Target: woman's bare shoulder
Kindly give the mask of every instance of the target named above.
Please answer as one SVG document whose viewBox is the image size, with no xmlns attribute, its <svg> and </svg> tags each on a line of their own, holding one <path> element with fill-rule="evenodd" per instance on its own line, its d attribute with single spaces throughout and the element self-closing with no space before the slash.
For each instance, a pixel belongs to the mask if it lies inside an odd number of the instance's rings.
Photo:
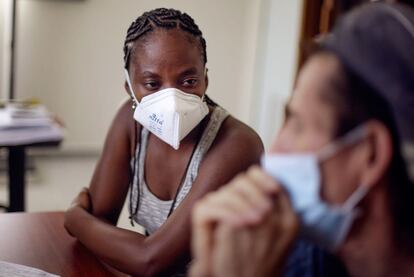
<svg viewBox="0 0 414 277">
<path fill-rule="evenodd" d="M 133 115 L 134 112 L 132 108 L 132 104 L 130 99 L 126 99 L 122 101 L 119 106 L 115 116 L 114 121 L 115 122 L 119 124 L 124 124 L 128 126 L 132 123 L 134 122 Z"/>
<path fill-rule="evenodd" d="M 252 165 L 260 163 L 260 158 L 264 150 L 263 144 L 258 134 L 250 127 L 242 122 L 231 116 L 228 116 L 222 125 L 216 138 L 206 156 L 204 160 L 204 169 L 209 172 L 221 172 L 220 175 L 229 175 L 222 180 L 228 180 L 228 177 L 232 177 L 237 173 L 245 170 Z"/>
<path fill-rule="evenodd" d="M 113 120 L 107 136 L 107 142 L 113 143 L 117 141 L 123 141 L 129 144 L 128 148 L 130 149 L 127 154 L 134 153 L 135 145 L 137 141 L 135 137 L 137 133 L 136 129 L 139 129 L 139 124 L 134 120 L 133 115 L 134 112 L 132 108 L 132 104 L 130 99 L 126 99 L 120 104 L 118 109 Z M 109 146 L 105 145 L 104 151 Z"/>
<path fill-rule="evenodd" d="M 247 152 L 251 155 L 261 155 L 264 149 L 262 141 L 258 134 L 249 126 L 237 119 L 232 116 L 228 116 L 228 117 L 223 123 L 218 135 L 217 140 L 218 147 L 220 143 L 228 149 L 237 149 L 240 151 Z"/>
</svg>

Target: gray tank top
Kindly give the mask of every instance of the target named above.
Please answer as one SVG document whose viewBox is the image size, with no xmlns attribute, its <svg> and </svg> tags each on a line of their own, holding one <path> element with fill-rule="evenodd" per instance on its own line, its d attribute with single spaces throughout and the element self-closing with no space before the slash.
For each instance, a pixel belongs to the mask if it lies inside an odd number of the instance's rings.
<svg viewBox="0 0 414 277">
<path fill-rule="evenodd" d="M 216 106 L 213 111 L 206 127 L 201 136 L 200 140 L 197 145 L 190 160 L 188 168 L 178 193 L 173 208 L 173 200 L 161 200 L 151 192 L 145 181 L 144 168 L 149 131 L 144 128 L 142 129 L 140 143 L 136 147 L 135 159 L 139 159 L 135 165 L 135 171 L 137 174 L 133 178 L 132 190 L 130 196 L 130 215 L 132 215 L 132 220 L 144 227 L 148 234 L 154 233 L 166 220 L 171 209 L 175 209 L 179 205 L 189 192 L 198 174 L 199 167 L 204 156 L 208 151 L 214 140 L 220 128 L 222 123 L 228 117 L 228 112 L 219 106 Z M 131 165 L 133 168 L 134 162 L 132 159 Z"/>
</svg>

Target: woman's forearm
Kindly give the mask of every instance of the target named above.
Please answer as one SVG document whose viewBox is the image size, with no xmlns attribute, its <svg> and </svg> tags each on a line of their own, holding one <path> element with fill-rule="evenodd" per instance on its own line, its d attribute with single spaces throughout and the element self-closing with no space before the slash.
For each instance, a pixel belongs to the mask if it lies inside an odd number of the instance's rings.
<svg viewBox="0 0 414 277">
<path fill-rule="evenodd" d="M 149 271 L 153 270 L 149 268 L 151 265 L 151 255 L 152 251 L 147 251 L 145 241 L 145 237 L 137 233 L 130 231 L 118 228 L 99 219 L 90 214 L 85 210 L 80 207 L 76 206 L 67 211 L 65 218 L 65 225 L 66 229 L 92 252 L 106 263 L 111 266 L 125 273 L 136 275 L 144 275 Z"/>
</svg>

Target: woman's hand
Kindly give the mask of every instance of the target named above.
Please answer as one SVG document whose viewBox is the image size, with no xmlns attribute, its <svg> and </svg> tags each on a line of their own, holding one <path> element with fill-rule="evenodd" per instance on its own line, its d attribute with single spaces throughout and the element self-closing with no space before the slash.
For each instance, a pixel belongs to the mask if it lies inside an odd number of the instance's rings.
<svg viewBox="0 0 414 277">
<path fill-rule="evenodd" d="M 70 208 L 66 211 L 65 215 L 65 219 L 64 226 L 68 233 L 73 237 L 73 233 L 70 231 L 71 227 L 71 221 L 72 215 L 77 211 L 75 210 L 79 208 L 89 213 L 93 212 L 92 211 L 92 204 L 91 199 L 88 188 L 83 188 L 71 203 Z"/>
<path fill-rule="evenodd" d="M 75 198 L 71 203 L 70 209 L 74 207 L 79 207 L 90 213 L 92 210 L 92 205 L 90 196 L 88 188 L 84 187 Z"/>
<path fill-rule="evenodd" d="M 252 167 L 247 173 L 240 175 L 220 190 L 207 196 L 196 205 L 193 215 L 193 239 L 192 243 L 194 260 L 191 270 L 191 276 L 274 276 L 282 266 L 286 255 L 297 233 L 299 224 L 298 219 L 291 206 L 288 197 L 278 184 L 258 167 Z"/>
</svg>

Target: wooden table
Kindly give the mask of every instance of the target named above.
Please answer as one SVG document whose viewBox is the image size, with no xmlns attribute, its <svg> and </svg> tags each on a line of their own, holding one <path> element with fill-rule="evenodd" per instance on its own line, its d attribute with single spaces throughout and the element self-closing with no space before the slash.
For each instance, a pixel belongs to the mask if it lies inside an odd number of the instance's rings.
<svg viewBox="0 0 414 277">
<path fill-rule="evenodd" d="M 62 276 L 74 276 L 78 277 L 87 276 L 128 276 L 119 272 L 100 262 L 97 258 L 75 239 L 68 235 L 63 226 L 64 216 L 63 212 L 49 212 L 45 213 L 16 213 L 0 214 L 0 260 L 20 264 L 37 268 L 48 272 Z"/>
</svg>

